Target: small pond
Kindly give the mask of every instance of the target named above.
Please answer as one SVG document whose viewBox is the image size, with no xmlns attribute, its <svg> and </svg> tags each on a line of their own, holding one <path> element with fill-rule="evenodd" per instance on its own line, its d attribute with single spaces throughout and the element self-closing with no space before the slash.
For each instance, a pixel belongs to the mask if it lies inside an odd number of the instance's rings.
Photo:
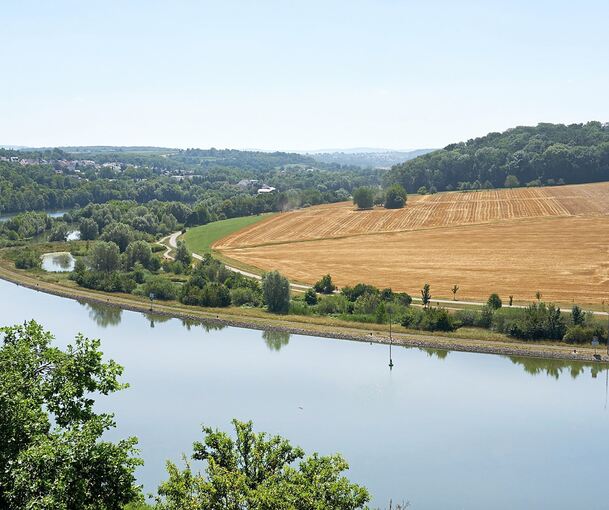
<svg viewBox="0 0 609 510">
<path fill-rule="evenodd" d="M 42 263 L 42 269 L 48 272 L 68 272 L 74 270 L 75 261 L 74 257 L 68 252 L 54 252 L 41 255 Z"/>
</svg>

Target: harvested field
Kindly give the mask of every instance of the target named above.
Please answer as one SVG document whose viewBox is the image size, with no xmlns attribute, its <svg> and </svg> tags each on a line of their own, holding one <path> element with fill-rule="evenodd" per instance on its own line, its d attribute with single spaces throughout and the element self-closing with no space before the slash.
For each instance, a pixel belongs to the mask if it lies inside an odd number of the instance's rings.
<svg viewBox="0 0 609 510">
<path fill-rule="evenodd" d="M 450 287 L 459 284 L 459 299 L 484 299 L 492 292 L 498 292 L 505 300 L 510 294 L 519 302 L 532 300 L 539 289 L 546 299 L 565 303 L 600 304 L 604 300 L 609 301 L 609 183 L 572 186 L 443 194 L 409 198 L 408 206 L 401 210 L 354 211 L 352 205 L 344 203 L 316 207 L 278 215 L 237 232 L 217 242 L 213 247 L 225 256 L 265 270 L 278 269 L 295 281 L 310 283 L 329 272 L 339 285 L 355 284 L 360 281 L 417 294 L 424 282 L 429 282 L 436 298 L 451 298 Z"/>
<path fill-rule="evenodd" d="M 255 245 L 341 237 L 373 233 L 406 231 L 471 224 L 485 223 L 509 219 L 582 215 L 591 216 L 609 214 L 609 183 L 542 188 L 525 188 L 494 190 L 474 192 L 460 192 L 421 196 L 409 196 L 407 208 L 389 211 L 382 208 L 358 212 L 350 203 L 329 204 L 280 214 L 235 233 L 215 243 L 213 248 L 221 251 L 232 248 Z"/>
</svg>

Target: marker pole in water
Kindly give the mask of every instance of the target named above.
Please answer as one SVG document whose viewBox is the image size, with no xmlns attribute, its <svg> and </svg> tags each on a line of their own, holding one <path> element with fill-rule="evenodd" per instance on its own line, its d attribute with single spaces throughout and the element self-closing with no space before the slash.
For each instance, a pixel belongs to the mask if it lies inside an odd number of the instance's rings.
<svg viewBox="0 0 609 510">
<path fill-rule="evenodd" d="M 391 309 L 389 309 L 389 337 L 390 341 L 389 350 L 389 365 L 390 371 L 393 367 L 392 356 L 392 322 Z"/>
</svg>

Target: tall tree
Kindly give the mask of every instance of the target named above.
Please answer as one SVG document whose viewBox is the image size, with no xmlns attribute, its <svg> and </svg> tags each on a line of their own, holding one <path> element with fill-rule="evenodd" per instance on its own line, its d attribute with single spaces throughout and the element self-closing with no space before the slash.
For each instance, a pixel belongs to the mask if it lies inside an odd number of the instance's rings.
<svg viewBox="0 0 609 510">
<path fill-rule="evenodd" d="M 287 313 L 289 309 L 290 293 L 289 282 L 287 278 L 277 271 L 273 271 L 264 274 L 262 280 L 262 289 L 265 303 L 267 306 L 269 311 L 276 313 Z"/>
<path fill-rule="evenodd" d="M 95 413 L 93 395 L 106 395 L 125 387 L 118 380 L 123 368 L 112 361 L 103 362 L 99 341 L 77 336 L 74 343 L 63 350 L 52 346 L 53 336 L 32 320 L 24 325 L 1 328 L 0 367 L 0 479 L 0 507 L 7 510 L 80 509 L 86 510 L 119 509 L 137 497 L 138 491 L 135 486 L 134 469 L 140 462 L 135 456 L 136 439 L 132 438 L 114 443 L 101 438 L 114 424 L 111 415 Z"/>
<path fill-rule="evenodd" d="M 431 300 L 430 285 L 427 283 L 425 283 L 421 291 L 422 302 L 423 306 L 427 308 L 428 307 Z"/>
</svg>

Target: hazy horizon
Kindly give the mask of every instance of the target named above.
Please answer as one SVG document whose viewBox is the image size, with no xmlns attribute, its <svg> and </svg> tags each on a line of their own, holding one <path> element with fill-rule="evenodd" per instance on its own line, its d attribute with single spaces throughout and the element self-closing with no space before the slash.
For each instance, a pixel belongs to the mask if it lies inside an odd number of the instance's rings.
<svg viewBox="0 0 609 510">
<path fill-rule="evenodd" d="M 609 103 L 602 100 L 609 85 L 609 69 L 601 64 L 609 59 L 609 35 L 604 26 L 609 14 L 607 2 L 585 0 L 576 4 L 560 1 L 523 2 L 432 1 L 422 4 L 392 0 L 325 3 L 317 0 L 294 6 L 278 1 L 181 2 L 177 4 L 150 1 L 87 3 L 63 0 L 46 4 L 27 0 L 4 5 L 0 50 L 5 77 L 0 86 L 0 103 L 3 113 L 0 134 L 1 143 L 39 147 L 86 145 L 255 148 L 262 150 L 320 151 L 325 147 L 380 147 L 398 151 L 443 146 L 519 125 L 535 125 L 540 122 L 572 123 L 609 119 Z"/>
</svg>

